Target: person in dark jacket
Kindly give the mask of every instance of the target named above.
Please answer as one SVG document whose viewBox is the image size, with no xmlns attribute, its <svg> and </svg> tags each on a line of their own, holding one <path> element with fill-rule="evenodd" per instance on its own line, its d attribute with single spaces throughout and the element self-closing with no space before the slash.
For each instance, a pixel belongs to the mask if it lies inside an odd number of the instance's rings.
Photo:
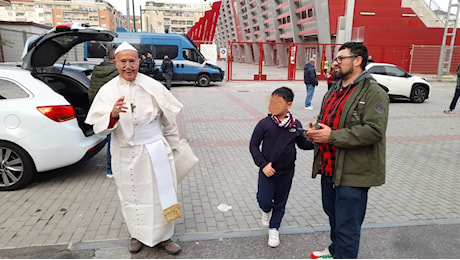
<svg viewBox="0 0 460 260">
<path fill-rule="evenodd" d="M 110 51 L 107 57 L 103 62 L 98 65 L 94 66 L 91 77 L 90 84 L 88 91 L 89 99 L 91 104 L 93 102 L 94 98 L 101 87 L 106 83 L 115 77 L 119 75 L 118 71 L 115 64 L 115 60 L 114 49 Z M 109 134 L 107 137 L 107 172 L 106 176 L 109 178 L 113 177 L 112 173 L 111 164 L 110 141 L 111 137 Z"/>
<path fill-rule="evenodd" d="M 294 95 L 293 91 L 285 86 L 272 91 L 269 107 L 270 114 L 266 117 L 259 121 L 254 130 L 249 145 L 250 152 L 255 163 L 259 167 L 258 182 L 257 200 L 262 211 L 262 224 L 269 227 L 269 234 L 268 245 L 271 247 L 276 247 L 280 244 L 279 237 L 279 229 L 285 212 L 285 208 L 291 187 L 294 174 L 296 155 L 296 150 L 295 145 L 304 150 L 313 149 L 313 144 L 304 137 L 301 122 L 295 119 L 289 110 L 292 106 Z"/>
<path fill-rule="evenodd" d="M 139 71 L 142 73 L 151 77 L 153 77 L 154 71 L 155 62 L 153 58 L 151 52 L 147 53 L 147 57 L 146 55 L 141 55 L 141 59 L 139 67 Z"/>
<path fill-rule="evenodd" d="M 311 57 L 310 61 L 305 64 L 304 69 L 304 82 L 306 85 L 306 94 L 305 105 L 305 109 L 313 109 L 313 107 L 311 103 L 314 93 L 315 88 L 318 84 L 318 82 L 315 67 L 314 68 L 315 59 Z"/>
<path fill-rule="evenodd" d="M 449 109 L 443 111 L 447 114 L 452 114 L 455 109 L 457 103 L 459 98 L 460 98 L 460 63 L 459 65 L 458 63 L 456 73 L 457 71 L 457 79 L 456 86 L 455 90 L 454 95 L 450 104 Z"/>
<path fill-rule="evenodd" d="M 174 67 L 173 63 L 169 58 L 166 54 L 164 57 L 164 58 L 162 65 L 161 64 L 162 74 L 165 80 L 167 89 L 170 90 L 171 88 L 171 84 L 173 76 L 173 67 Z"/>
<path fill-rule="evenodd" d="M 389 98 L 385 90 L 377 84 L 370 73 L 365 70 L 368 56 L 367 48 L 361 43 L 355 42 L 347 42 L 340 47 L 337 55 L 333 62 L 334 74 L 339 80 L 324 96 L 317 124 L 310 122 L 306 135 L 309 140 L 315 143 L 315 147 L 312 177 L 321 176 L 322 207 L 329 218 L 331 244 L 322 251 L 315 251 L 310 254 L 311 258 L 357 258 L 360 242 L 361 226 L 365 217 L 368 197 L 368 191 L 370 187 L 382 185 L 385 181 L 386 143 L 386 131 L 388 122 L 389 104 Z"/>
</svg>

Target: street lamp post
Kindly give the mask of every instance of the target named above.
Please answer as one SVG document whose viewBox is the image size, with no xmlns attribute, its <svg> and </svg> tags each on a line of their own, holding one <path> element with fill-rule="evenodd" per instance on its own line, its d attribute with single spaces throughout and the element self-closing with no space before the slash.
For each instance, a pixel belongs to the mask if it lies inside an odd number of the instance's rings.
<svg viewBox="0 0 460 260">
<path fill-rule="evenodd" d="M 136 25 L 135 10 L 135 5 L 134 0 L 132 0 L 133 17 L 133 32 L 136 32 Z"/>
<path fill-rule="evenodd" d="M 142 33 L 143 29 L 143 25 L 142 12 L 142 7 L 140 4 L 139 8 L 140 18 L 140 30 Z"/>
<path fill-rule="evenodd" d="M 129 4 L 129 0 L 126 0 L 126 4 L 127 20 L 127 30 L 129 33 L 130 29 L 130 15 Z"/>
</svg>

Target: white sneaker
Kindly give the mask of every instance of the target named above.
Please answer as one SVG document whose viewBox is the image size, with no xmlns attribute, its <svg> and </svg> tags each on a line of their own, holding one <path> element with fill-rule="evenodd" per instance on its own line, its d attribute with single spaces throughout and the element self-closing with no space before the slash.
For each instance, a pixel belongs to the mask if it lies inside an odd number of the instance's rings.
<svg viewBox="0 0 460 260">
<path fill-rule="evenodd" d="M 269 225 L 270 220 L 271 216 L 271 211 L 267 213 L 262 210 L 262 216 L 261 221 L 262 219 L 262 225 L 266 227 L 270 226 Z"/>
<path fill-rule="evenodd" d="M 313 108 L 313 106 L 307 106 L 309 107 L 305 107 L 305 109 L 310 110 L 314 109 Z"/>
<path fill-rule="evenodd" d="M 312 251 L 310 255 L 311 259 L 315 259 L 324 258 L 333 259 L 332 255 L 331 254 L 328 249 L 329 248 L 326 248 L 322 251 Z"/>
<path fill-rule="evenodd" d="M 269 230 L 269 235 L 268 244 L 269 246 L 275 248 L 273 247 L 278 247 L 280 243 L 279 236 L 279 231 L 277 229 L 273 228 L 272 228 L 270 229 Z"/>
</svg>

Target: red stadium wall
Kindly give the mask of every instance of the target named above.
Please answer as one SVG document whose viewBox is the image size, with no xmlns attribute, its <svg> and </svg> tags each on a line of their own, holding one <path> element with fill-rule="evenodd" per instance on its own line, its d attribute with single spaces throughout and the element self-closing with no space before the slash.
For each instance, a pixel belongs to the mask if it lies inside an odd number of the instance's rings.
<svg viewBox="0 0 460 260">
<path fill-rule="evenodd" d="M 370 54 L 376 62 L 384 62 L 396 64 L 409 71 L 411 56 L 411 52 L 412 45 L 432 45 L 441 46 L 443 41 L 444 28 L 427 28 L 421 20 L 417 17 L 403 16 L 403 14 L 415 14 L 411 8 L 401 8 L 401 0 L 388 0 L 384 1 L 366 0 L 356 0 L 355 5 L 353 25 L 353 31 L 360 30 L 360 34 L 369 50 Z M 346 0 L 329 0 L 330 28 L 332 34 L 336 34 L 338 17 L 344 15 Z M 436 74 L 439 60 L 439 53 L 432 52 L 427 57 L 431 63 L 430 68 L 431 74 Z M 457 57 L 452 58 L 451 72 L 455 70 L 457 64 L 453 64 Z M 460 38 L 460 34 L 458 30 L 457 31 L 455 42 L 459 42 Z M 375 15 L 362 15 L 361 12 L 368 13 L 375 13 Z"/>
<path fill-rule="evenodd" d="M 209 44 L 213 41 L 219 14 L 221 3 L 220 1 L 213 3 L 211 9 L 205 12 L 204 16 L 200 18 L 198 22 L 196 22 L 187 34 L 198 46 L 201 44 Z"/>
</svg>

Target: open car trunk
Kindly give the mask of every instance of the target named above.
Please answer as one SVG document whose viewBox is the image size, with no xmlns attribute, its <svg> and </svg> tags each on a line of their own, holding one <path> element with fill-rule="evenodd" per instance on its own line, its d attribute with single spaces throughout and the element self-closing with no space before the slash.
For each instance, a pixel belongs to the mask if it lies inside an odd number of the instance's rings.
<svg viewBox="0 0 460 260">
<path fill-rule="evenodd" d="M 45 83 L 50 87 L 57 93 L 61 95 L 74 107 L 76 114 L 77 121 L 80 128 L 85 136 L 90 136 L 94 134 L 92 126 L 84 123 L 85 120 L 90 107 L 90 104 L 88 94 L 88 88 L 78 81 L 66 75 L 49 73 L 33 73 L 33 76 L 39 79 Z"/>
</svg>

